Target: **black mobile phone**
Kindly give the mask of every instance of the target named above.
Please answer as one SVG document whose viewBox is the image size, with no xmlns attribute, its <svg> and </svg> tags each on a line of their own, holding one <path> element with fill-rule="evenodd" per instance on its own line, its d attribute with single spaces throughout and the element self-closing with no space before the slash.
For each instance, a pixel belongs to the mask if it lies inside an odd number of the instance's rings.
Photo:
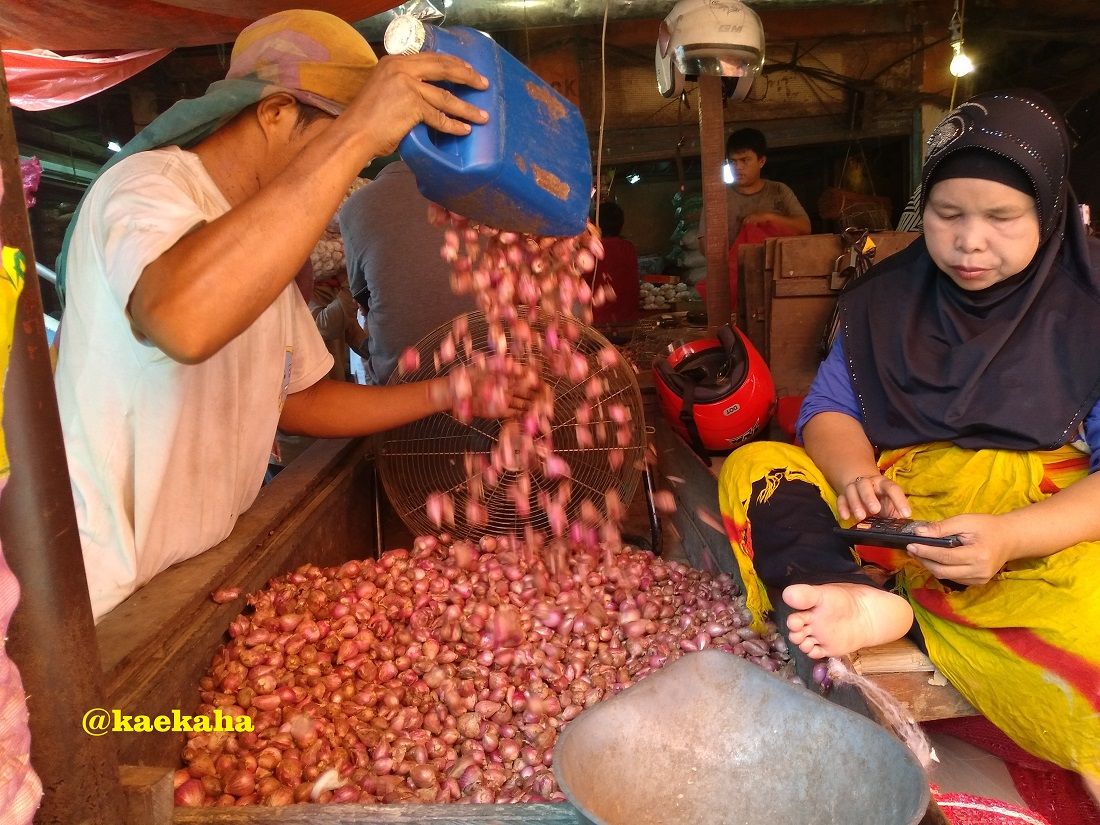
<svg viewBox="0 0 1100 825">
<path fill-rule="evenodd" d="M 897 548 L 903 548 L 912 543 L 918 543 L 940 547 L 956 547 L 963 543 L 958 535 L 939 537 L 918 536 L 915 532 L 916 526 L 927 523 L 908 519 L 872 516 L 847 528 L 838 526 L 833 529 L 835 533 L 848 539 L 854 543 Z"/>
</svg>

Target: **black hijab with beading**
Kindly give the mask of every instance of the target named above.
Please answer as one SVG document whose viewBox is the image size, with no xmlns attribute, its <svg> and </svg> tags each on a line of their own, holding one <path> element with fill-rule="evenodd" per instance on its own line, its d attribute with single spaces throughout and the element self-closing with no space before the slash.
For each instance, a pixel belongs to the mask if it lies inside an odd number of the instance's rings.
<svg viewBox="0 0 1100 825">
<path fill-rule="evenodd" d="M 968 448 L 1051 449 L 1067 443 L 1100 396 L 1100 243 L 1088 238 L 1067 179 L 1070 145 L 1066 128 L 1049 101 L 1034 92 L 1003 92 L 978 95 L 951 112 L 931 135 L 923 176 L 925 198 L 936 181 L 937 167 L 958 152 L 986 151 L 1017 166 L 1030 181 L 1038 211 L 1041 245 L 1025 270 L 984 290 L 964 291 L 931 260 L 923 237 L 874 268 L 841 295 L 844 347 L 867 434 L 873 445 L 886 448 L 943 440 Z"/>
</svg>

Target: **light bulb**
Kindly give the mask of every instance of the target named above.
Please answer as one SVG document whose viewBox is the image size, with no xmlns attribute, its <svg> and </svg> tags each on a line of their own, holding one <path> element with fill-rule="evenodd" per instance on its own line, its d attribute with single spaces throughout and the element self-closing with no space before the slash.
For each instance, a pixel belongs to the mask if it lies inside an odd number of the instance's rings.
<svg viewBox="0 0 1100 825">
<path fill-rule="evenodd" d="M 121 150 L 121 145 L 116 141 L 112 140 L 107 142 L 107 146 L 108 150 L 112 152 L 117 152 Z"/>
<path fill-rule="evenodd" d="M 627 183 L 634 184 L 640 183 L 641 177 L 638 173 L 632 173 L 626 176 Z"/>
<path fill-rule="evenodd" d="M 955 77 L 962 77 L 970 73 L 974 70 L 974 65 L 970 58 L 962 49 L 963 44 L 960 40 L 952 42 L 952 48 L 954 53 L 949 66 L 950 73 Z"/>
<path fill-rule="evenodd" d="M 735 181 L 735 174 L 731 163 L 727 160 L 722 167 L 722 180 L 725 185 L 732 185 Z"/>
</svg>

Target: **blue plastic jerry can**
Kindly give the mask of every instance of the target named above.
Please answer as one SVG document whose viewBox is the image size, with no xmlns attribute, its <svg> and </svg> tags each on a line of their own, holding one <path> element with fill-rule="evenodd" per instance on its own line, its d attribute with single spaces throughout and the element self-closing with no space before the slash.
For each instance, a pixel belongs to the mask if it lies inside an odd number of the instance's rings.
<svg viewBox="0 0 1100 825">
<path fill-rule="evenodd" d="M 584 122 L 577 108 L 484 33 L 465 27 L 438 28 L 409 15 L 400 15 L 388 25 L 383 45 L 390 54 L 410 54 L 429 51 L 453 55 L 466 61 L 490 81 L 484 91 L 460 85 L 442 84 L 458 97 L 490 113 L 487 124 L 473 124 L 471 134 L 455 137 L 419 123 L 401 142 L 398 152 L 413 172 L 423 196 L 475 222 L 501 229 L 538 235 L 569 236 L 580 234 L 585 229 L 592 191 L 592 164 Z"/>
</svg>

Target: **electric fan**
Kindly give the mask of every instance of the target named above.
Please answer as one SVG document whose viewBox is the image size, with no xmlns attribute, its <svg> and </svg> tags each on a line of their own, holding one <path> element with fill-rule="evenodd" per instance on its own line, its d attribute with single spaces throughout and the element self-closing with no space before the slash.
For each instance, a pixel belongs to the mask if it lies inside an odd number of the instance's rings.
<svg viewBox="0 0 1100 825">
<path fill-rule="evenodd" d="M 597 354 L 612 346 L 599 332 L 575 320 L 580 332 L 574 350 L 588 359 L 589 375 L 580 382 L 552 374 L 538 352 L 530 352 L 522 362 L 536 365 L 543 381 L 551 388 L 554 401 L 550 435 L 553 451 L 570 464 L 570 478 L 551 478 L 533 470 L 524 481 L 518 472 L 505 468 L 495 485 L 470 483 L 487 461 L 500 435 L 502 421 L 476 418 L 466 425 L 448 413 L 436 414 L 379 435 L 377 454 L 379 473 L 391 505 L 414 535 L 438 534 L 441 528 L 428 517 L 425 500 L 434 492 L 448 493 L 454 500 L 454 524 L 442 528 L 454 538 L 476 539 L 485 534 L 524 536 L 529 528 L 545 536 L 551 535 L 549 519 L 540 499 L 557 491 L 560 484 L 569 483 L 565 512 L 570 524 L 594 506 L 606 517 L 605 493 L 614 489 L 625 509 L 635 493 L 644 468 L 645 432 L 641 395 L 632 367 L 621 355 L 610 367 Z M 415 348 L 420 354 L 420 368 L 400 376 L 396 370 L 388 383 L 395 384 L 432 379 L 449 368 L 438 371 L 433 358 L 442 340 L 452 331 L 452 323 L 446 323 L 420 340 Z M 490 353 L 488 326 L 481 311 L 466 315 L 474 352 Z M 596 434 L 592 446 L 581 446 L 578 440 L 576 410 L 587 403 L 592 411 L 588 428 Z M 608 409 L 615 406 L 628 409 L 629 445 L 616 439 L 622 423 L 612 421 Z M 470 495 L 477 495 L 487 518 L 475 524 L 466 515 Z M 540 315 L 531 324 L 532 332 L 542 341 L 547 320 Z M 593 397 L 590 382 L 595 377 L 604 388 L 600 397 Z M 470 363 L 470 354 L 460 348 L 454 365 Z M 611 459 L 612 450 L 621 450 L 621 461 Z M 505 331 L 509 350 L 513 351 L 511 332 Z M 531 487 L 518 496 L 514 486 Z M 528 506 L 517 508 L 516 503 L 526 498 Z"/>
</svg>

